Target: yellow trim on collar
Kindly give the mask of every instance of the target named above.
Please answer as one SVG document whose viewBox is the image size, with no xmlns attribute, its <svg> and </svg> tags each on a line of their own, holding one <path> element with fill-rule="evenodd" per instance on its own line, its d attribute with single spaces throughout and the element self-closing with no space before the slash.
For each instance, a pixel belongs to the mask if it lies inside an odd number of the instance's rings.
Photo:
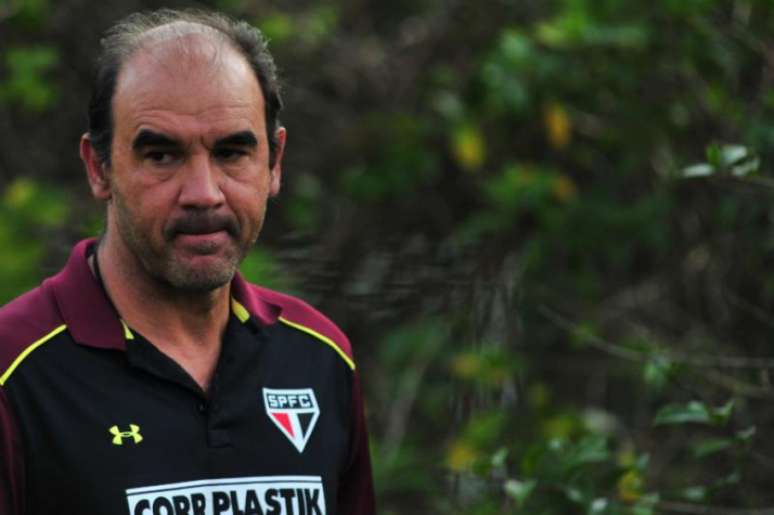
<svg viewBox="0 0 774 515">
<path fill-rule="evenodd" d="M 232 297 L 231 301 L 232 311 L 242 323 L 245 323 L 250 317 L 248 310 L 240 303 Z"/>
<path fill-rule="evenodd" d="M 122 318 L 121 321 L 124 331 L 124 335 L 126 340 L 134 340 L 135 338 L 132 332 L 128 326 Z"/>
<path fill-rule="evenodd" d="M 65 330 L 67 326 L 62 324 L 41 338 L 32 343 L 15 359 L 7 370 L 0 377 L 0 386 L 3 386 L 13 372 L 30 353 L 43 344 Z"/>
<path fill-rule="evenodd" d="M 279 316 L 279 320 L 287 325 L 306 333 L 320 340 L 333 348 L 352 370 L 355 370 L 355 364 L 351 358 L 331 339 L 308 327 L 288 320 Z"/>
</svg>

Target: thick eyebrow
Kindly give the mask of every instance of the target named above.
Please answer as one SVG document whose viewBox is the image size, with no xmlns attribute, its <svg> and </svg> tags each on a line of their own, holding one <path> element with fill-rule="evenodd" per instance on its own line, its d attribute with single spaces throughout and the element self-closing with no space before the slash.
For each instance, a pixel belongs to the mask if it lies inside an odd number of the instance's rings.
<svg viewBox="0 0 774 515">
<path fill-rule="evenodd" d="M 258 146 L 258 140 L 252 131 L 246 130 L 226 136 L 215 141 L 215 147 L 222 146 L 231 146 L 254 147 Z"/>
<path fill-rule="evenodd" d="M 165 135 L 147 129 L 143 129 L 137 134 L 132 143 L 133 150 L 138 151 L 144 148 L 156 146 L 169 147 L 175 147 L 179 146 L 179 142 Z"/>
</svg>

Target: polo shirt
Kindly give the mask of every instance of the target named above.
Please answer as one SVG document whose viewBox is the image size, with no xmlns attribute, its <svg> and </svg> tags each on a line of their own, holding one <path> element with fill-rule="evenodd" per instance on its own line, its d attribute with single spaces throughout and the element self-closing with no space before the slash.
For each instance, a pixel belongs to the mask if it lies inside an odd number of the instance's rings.
<svg viewBox="0 0 774 515">
<path fill-rule="evenodd" d="M 206 392 L 176 363 L 121 320 L 87 261 L 94 240 L 84 240 L 75 246 L 63 271 L 0 309 L 0 515 L 114 515 L 270 515 L 373 514 L 374 507 L 368 444 L 358 375 L 348 339 L 331 321 L 298 299 L 247 283 L 238 273 L 231 284 L 232 308 L 210 389 Z"/>
</svg>

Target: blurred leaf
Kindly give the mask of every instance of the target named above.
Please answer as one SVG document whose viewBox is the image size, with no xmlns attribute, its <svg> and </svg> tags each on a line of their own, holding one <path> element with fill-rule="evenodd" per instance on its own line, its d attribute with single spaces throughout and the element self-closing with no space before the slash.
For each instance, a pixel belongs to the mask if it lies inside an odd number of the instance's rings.
<svg viewBox="0 0 774 515">
<path fill-rule="evenodd" d="M 723 145 L 718 147 L 710 147 L 712 148 L 716 148 L 719 155 L 719 165 L 725 167 L 739 162 L 740 161 L 749 157 L 749 150 L 745 147 L 741 145 Z"/>
<path fill-rule="evenodd" d="M 600 23 L 592 17 L 582 2 L 574 2 L 554 19 L 540 23 L 537 28 L 536 35 L 537 39 L 546 45 L 563 49 L 581 45 L 618 47 L 633 50 L 642 48 L 647 44 L 649 37 L 646 27 L 642 25 L 620 24 L 616 26 L 605 25 Z"/>
<path fill-rule="evenodd" d="M 693 455 L 697 458 L 702 458 L 730 448 L 734 442 L 732 439 L 724 438 L 709 438 L 701 441 L 693 445 L 692 449 Z"/>
<path fill-rule="evenodd" d="M 566 203 L 575 199 L 578 194 L 578 190 L 576 184 L 569 176 L 561 174 L 554 178 L 552 186 L 552 193 L 554 198 L 561 203 Z"/>
<path fill-rule="evenodd" d="M 11 6 L 16 8 L 16 11 L 11 11 L 13 15 L 12 20 L 28 30 L 35 30 L 41 28 L 47 19 L 47 15 L 51 12 L 52 8 L 49 0 L 6 0 Z"/>
<path fill-rule="evenodd" d="M 452 149 L 455 160 L 460 167 L 469 171 L 473 171 L 477 170 L 483 165 L 486 158 L 486 149 L 483 135 L 479 129 L 469 125 L 458 128 L 453 134 L 452 141 Z"/>
<path fill-rule="evenodd" d="M 339 16 L 339 8 L 334 4 L 326 4 L 317 5 L 306 12 L 298 20 L 296 34 L 307 44 L 311 46 L 318 46 L 332 36 L 338 24 Z"/>
<path fill-rule="evenodd" d="M 398 493 L 400 495 L 423 495 L 435 486 L 433 482 L 432 472 L 423 466 L 424 456 L 424 449 L 409 445 L 404 445 L 396 449 L 388 455 L 389 459 L 375 460 L 373 464 L 374 480 L 374 485 L 381 497 L 386 495 Z M 386 456 L 375 438 L 371 438 L 372 449 L 371 454 L 375 456 Z"/>
<path fill-rule="evenodd" d="M 582 503 L 584 500 L 584 495 L 582 490 L 576 487 L 569 486 L 564 488 L 565 495 L 568 499 L 576 503 Z"/>
<path fill-rule="evenodd" d="M 712 420 L 715 425 L 725 425 L 730 418 L 733 412 L 735 405 L 735 401 L 732 399 L 725 404 L 716 408 L 711 409 Z"/>
<path fill-rule="evenodd" d="M 51 107 L 56 99 L 56 90 L 52 83 L 43 76 L 58 63 L 59 55 L 57 50 L 51 47 L 37 46 L 36 47 L 14 48 L 8 50 L 5 56 L 6 65 L 9 71 L 8 78 L 0 83 L 0 98 L 8 102 L 18 102 L 25 109 L 35 112 L 41 112 Z"/>
<path fill-rule="evenodd" d="M 740 431 L 735 434 L 736 438 L 741 442 L 749 442 L 757 432 L 756 426 L 752 426 L 748 428 Z"/>
<path fill-rule="evenodd" d="M 530 92 L 525 80 L 532 71 L 533 64 L 540 62 L 530 39 L 517 30 L 505 30 L 501 35 L 497 46 L 481 67 L 481 76 L 486 89 L 488 102 L 494 110 L 515 113 L 520 113 L 529 106 Z"/>
<path fill-rule="evenodd" d="M 533 57 L 532 41 L 517 29 L 506 29 L 501 33 L 498 49 L 506 62 L 517 69 L 529 65 Z"/>
<path fill-rule="evenodd" d="M 248 254 L 242 262 L 240 266 L 240 271 L 247 280 L 270 288 L 288 292 L 293 292 L 293 284 L 292 275 L 286 270 L 282 269 L 277 261 L 268 250 L 262 247 L 254 247 Z"/>
<path fill-rule="evenodd" d="M 708 408 L 702 403 L 697 401 L 693 401 L 685 405 L 668 405 L 661 408 L 657 414 L 654 422 L 656 425 L 665 424 L 681 424 L 693 422 L 698 423 L 710 423 L 711 417 Z"/>
<path fill-rule="evenodd" d="M 504 351 L 500 349 L 488 349 L 477 351 L 470 351 L 459 353 L 452 357 L 450 361 L 450 369 L 455 376 L 462 379 L 478 382 L 480 384 L 498 387 L 511 378 L 522 369 L 523 363 L 519 356 Z"/>
<path fill-rule="evenodd" d="M 509 452 L 507 448 L 504 447 L 499 449 L 492 455 L 491 462 L 492 468 L 496 470 L 503 470 L 505 467 Z"/>
<path fill-rule="evenodd" d="M 574 434 L 579 428 L 581 424 L 577 418 L 573 414 L 561 412 L 544 420 L 541 428 L 541 432 L 544 437 L 554 439 L 563 439 L 568 438 Z"/>
<path fill-rule="evenodd" d="M 270 43 L 279 44 L 287 40 L 293 35 L 294 29 L 293 21 L 290 16 L 280 12 L 276 12 L 269 15 L 262 16 L 257 24 L 262 33 L 269 39 Z"/>
<path fill-rule="evenodd" d="M 479 453 L 474 447 L 463 441 L 455 441 L 447 453 L 446 460 L 447 466 L 454 471 L 458 472 L 470 469 L 479 457 Z"/>
<path fill-rule="evenodd" d="M 725 488 L 725 487 L 734 486 L 738 485 L 741 481 L 741 475 L 737 469 L 729 474 L 715 481 L 712 485 L 714 489 Z"/>
<path fill-rule="evenodd" d="M 536 383 L 529 386 L 527 390 L 527 397 L 529 405 L 532 409 L 540 409 L 546 407 L 550 402 L 551 398 L 551 394 L 547 386 L 543 383 Z"/>
<path fill-rule="evenodd" d="M 683 169 L 682 174 L 683 178 L 703 177 L 715 174 L 728 174 L 738 177 L 744 177 L 758 172 L 760 168 L 760 159 L 752 154 L 749 148 L 741 145 L 727 145 L 711 144 L 706 148 L 707 163 L 694 164 Z"/>
<path fill-rule="evenodd" d="M 658 390 L 662 389 L 668 382 L 675 369 L 674 363 L 668 358 L 661 354 L 650 356 L 644 366 L 643 375 L 646 383 Z"/>
<path fill-rule="evenodd" d="M 562 445 L 554 449 L 563 469 L 567 471 L 591 464 L 604 462 L 611 457 L 608 447 L 606 438 L 598 435 L 587 435 L 580 439 L 578 442 L 566 445 Z"/>
<path fill-rule="evenodd" d="M 565 108 L 559 103 L 554 102 L 547 105 L 544 110 L 544 123 L 548 140 L 552 147 L 561 150 L 569 144 L 571 137 L 571 124 L 569 116 Z"/>
<path fill-rule="evenodd" d="M 6 187 L 3 197 L 4 205 L 8 208 L 25 223 L 29 223 L 44 227 L 59 227 L 66 223 L 69 210 L 68 200 L 59 189 L 43 185 L 31 179 L 24 177 L 18 177 Z"/>
<path fill-rule="evenodd" d="M 708 493 L 708 489 L 704 486 L 693 486 L 683 489 L 681 492 L 681 496 L 685 499 L 689 501 L 698 502 L 702 502 L 707 500 Z"/>
<path fill-rule="evenodd" d="M 719 426 L 723 425 L 727 422 L 733 410 L 734 405 L 734 401 L 730 400 L 727 404 L 714 408 L 710 407 L 699 401 L 692 401 L 685 405 L 671 404 L 663 407 L 657 414 L 654 421 L 655 425 L 674 424 L 697 423 Z"/>
<path fill-rule="evenodd" d="M 508 165 L 500 175 L 491 178 L 484 184 L 484 190 L 492 205 L 503 214 L 513 215 L 522 212 L 536 211 L 547 208 L 554 204 L 557 174 L 551 170 L 543 169 L 528 165 Z M 568 188 L 566 199 L 574 195 L 573 186 L 559 186 Z M 511 221 L 503 218 L 502 223 L 510 225 Z"/>
<path fill-rule="evenodd" d="M 731 174 L 737 177 L 743 177 L 749 175 L 754 174 L 758 172 L 760 167 L 760 160 L 757 158 L 753 158 L 732 167 L 731 168 Z"/>
<path fill-rule="evenodd" d="M 657 512 L 655 510 L 660 498 L 659 494 L 654 494 L 650 493 L 642 496 L 636 504 L 632 508 L 632 515 L 653 515 Z"/>
<path fill-rule="evenodd" d="M 507 495 L 516 501 L 520 506 L 524 504 L 537 485 L 537 480 L 531 480 L 521 481 L 514 479 L 508 479 L 504 484 L 504 488 Z"/>
<path fill-rule="evenodd" d="M 700 163 L 685 167 L 682 171 L 682 176 L 686 178 L 703 177 L 711 175 L 716 171 L 711 165 L 704 163 Z"/>
<path fill-rule="evenodd" d="M 292 193 L 285 199 L 286 205 L 285 212 L 289 219 L 291 225 L 295 228 L 302 231 L 311 231 L 317 228 L 320 218 L 320 201 L 322 194 L 322 187 L 318 177 L 312 174 L 306 173 L 301 173 L 293 178 L 292 187 Z"/>
<path fill-rule="evenodd" d="M 507 414 L 499 411 L 493 411 L 495 412 L 481 413 L 476 417 L 470 420 L 463 431 L 463 439 L 477 449 L 491 448 L 495 446 L 503 432 L 507 427 L 508 419 Z"/>
<path fill-rule="evenodd" d="M 590 409 L 583 410 L 583 421 L 585 426 L 589 432 L 599 435 L 609 435 L 614 432 L 618 425 L 618 421 L 614 414 L 598 409 Z"/>
<path fill-rule="evenodd" d="M 644 480 L 640 471 L 634 469 L 630 469 L 623 474 L 618 480 L 617 485 L 617 492 L 618 498 L 627 503 L 633 503 L 639 500 L 643 492 Z"/>
<path fill-rule="evenodd" d="M 474 352 L 459 354 L 452 359 L 451 364 L 452 372 L 459 377 L 468 379 L 477 377 L 481 370 L 483 365 L 482 359 Z"/>
<path fill-rule="evenodd" d="M 464 116 L 465 108 L 459 96 L 452 92 L 448 91 L 439 91 L 436 95 L 433 104 L 435 108 L 443 117 L 452 122 L 459 122 Z"/>
<path fill-rule="evenodd" d="M 580 348 L 593 344 L 598 337 L 595 327 L 591 322 L 585 321 L 577 324 L 573 329 L 571 334 L 572 342 L 574 345 Z"/>
<path fill-rule="evenodd" d="M 591 514 L 596 514 L 603 513 L 607 510 L 609 503 L 608 499 L 604 498 L 596 498 L 590 503 L 588 513 Z"/>
</svg>

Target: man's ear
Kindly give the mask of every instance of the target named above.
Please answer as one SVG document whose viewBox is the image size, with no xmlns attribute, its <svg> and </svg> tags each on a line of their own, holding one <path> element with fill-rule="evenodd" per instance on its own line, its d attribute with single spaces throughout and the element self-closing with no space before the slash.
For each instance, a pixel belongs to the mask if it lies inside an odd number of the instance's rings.
<svg viewBox="0 0 774 515">
<path fill-rule="evenodd" d="M 87 132 L 81 137 L 80 144 L 80 156 L 85 166 L 88 180 L 93 196 L 100 200 L 109 200 L 112 196 L 109 177 L 107 173 L 106 166 L 99 159 L 96 151 Z"/>
<path fill-rule="evenodd" d="M 281 185 L 282 167 L 281 168 L 287 135 L 287 130 L 283 127 L 278 127 L 275 133 L 277 144 L 275 151 L 274 162 L 270 172 L 271 179 L 269 192 L 269 196 L 273 197 L 279 193 Z"/>
</svg>

